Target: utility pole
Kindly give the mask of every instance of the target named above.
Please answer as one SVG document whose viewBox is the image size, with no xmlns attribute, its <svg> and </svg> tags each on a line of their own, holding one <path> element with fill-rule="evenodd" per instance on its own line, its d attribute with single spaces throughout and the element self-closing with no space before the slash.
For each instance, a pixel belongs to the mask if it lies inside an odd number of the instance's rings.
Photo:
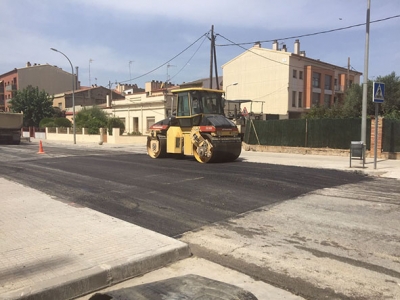
<svg viewBox="0 0 400 300">
<path fill-rule="evenodd" d="M 210 81 L 209 88 L 212 89 L 213 66 L 214 44 L 214 25 L 212 25 L 211 30 L 211 40 L 210 57 Z"/>
<path fill-rule="evenodd" d="M 213 87 L 213 69 L 215 66 L 216 84 L 216 88 L 219 89 L 218 72 L 217 62 L 216 53 L 215 40 L 214 29 L 214 25 L 212 25 L 211 30 L 211 40 L 210 59 L 210 81 L 209 88 L 212 89 Z"/>
<path fill-rule="evenodd" d="M 114 114 L 114 118 L 115 116 L 115 105 L 113 105 L 113 96 L 112 98 L 113 94 L 113 91 L 111 90 L 112 84 L 110 80 L 109 81 L 110 98 L 110 103 L 113 108 Z"/>
<path fill-rule="evenodd" d="M 169 68 L 172 67 L 176 67 L 176 65 L 167 64 L 167 71 L 166 86 L 170 80 L 169 72 Z"/>
<path fill-rule="evenodd" d="M 350 72 L 350 57 L 348 57 L 347 73 L 346 84 L 346 88 L 347 90 L 350 86 L 349 82 L 350 78 L 349 80 Z"/>
<path fill-rule="evenodd" d="M 130 78 L 129 76 L 130 80 L 130 84 L 132 84 L 131 69 L 131 64 L 135 61 L 129 61 L 129 74 Z"/>
<path fill-rule="evenodd" d="M 91 87 L 91 63 L 94 61 L 91 59 L 89 59 L 89 87 Z"/>
<path fill-rule="evenodd" d="M 214 60 L 215 73 L 216 79 L 216 89 L 217 89 L 221 88 L 219 87 L 218 72 L 217 61 L 216 52 L 215 41 L 215 37 L 214 35 L 213 44 Z"/>
<path fill-rule="evenodd" d="M 365 146 L 366 142 L 366 128 L 367 104 L 368 70 L 369 48 L 369 39 L 370 17 L 370 0 L 367 0 L 366 24 L 366 32 L 365 53 L 364 64 L 363 85 L 362 108 L 362 112 L 361 135 L 361 140 L 364 144 Z"/>
<path fill-rule="evenodd" d="M 91 87 L 92 89 L 91 80 L 91 74 L 90 69 L 91 71 L 90 67 L 93 60 L 91 59 L 89 59 L 89 89 L 88 91 L 89 103 L 91 103 Z"/>
</svg>

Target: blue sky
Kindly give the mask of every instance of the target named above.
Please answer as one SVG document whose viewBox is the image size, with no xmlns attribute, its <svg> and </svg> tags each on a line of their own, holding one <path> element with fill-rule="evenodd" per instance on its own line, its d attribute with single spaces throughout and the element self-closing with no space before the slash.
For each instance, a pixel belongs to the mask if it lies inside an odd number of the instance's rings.
<svg viewBox="0 0 400 300">
<path fill-rule="evenodd" d="M 0 74 L 25 66 L 26 62 L 56 65 L 69 72 L 71 68 L 67 60 L 60 54 L 50 50 L 53 46 L 67 55 L 74 66 L 79 66 L 79 78 L 82 85 L 96 84 L 106 86 L 110 82 L 131 82 L 143 87 L 146 81 L 156 80 L 165 81 L 168 77 L 177 84 L 209 76 L 210 52 L 210 42 L 205 36 L 213 24 L 217 39 L 217 51 L 218 73 L 222 76 L 222 65 L 252 46 L 253 42 L 280 39 L 335 29 L 365 23 L 366 19 L 367 0 L 284 0 L 280 1 L 264 0 L 141 0 L 62 0 L 1 0 L 0 37 Z M 366 25 L 345 30 L 299 38 L 301 47 L 308 57 L 345 67 L 349 56 L 352 69 L 364 72 L 365 40 Z M 370 79 L 387 75 L 394 71 L 400 76 L 400 16 L 388 20 L 371 24 L 370 31 L 369 64 L 368 74 Z M 371 21 L 378 20 L 400 15 L 400 0 L 371 0 Z M 293 51 L 294 39 L 283 40 L 289 51 Z M 219 46 L 229 44 L 226 38 L 236 43 L 250 43 L 242 46 Z M 272 42 L 263 42 L 261 47 L 272 48 Z M 173 60 L 171 59 L 198 40 L 200 40 Z M 159 67 L 162 67 L 147 75 L 143 75 Z"/>
</svg>

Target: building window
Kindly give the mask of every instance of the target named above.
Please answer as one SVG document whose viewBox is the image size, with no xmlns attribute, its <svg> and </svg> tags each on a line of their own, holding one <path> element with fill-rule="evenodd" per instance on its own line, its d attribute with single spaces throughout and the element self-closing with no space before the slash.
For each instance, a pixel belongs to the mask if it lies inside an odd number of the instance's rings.
<svg viewBox="0 0 400 300">
<path fill-rule="evenodd" d="M 139 132 L 140 128 L 139 130 L 139 118 L 137 117 L 133 117 L 133 132 Z"/>
<path fill-rule="evenodd" d="M 313 72 L 312 77 L 312 81 L 313 87 L 318 88 L 320 88 L 320 80 L 321 74 L 316 72 Z"/>
<path fill-rule="evenodd" d="M 59 102 L 58 104 L 58 108 L 61 109 L 62 109 L 62 102 Z"/>
<path fill-rule="evenodd" d="M 299 71 L 299 79 L 301 79 L 302 81 L 303 77 L 303 71 Z"/>
<path fill-rule="evenodd" d="M 300 107 L 304 106 L 302 104 L 303 99 L 302 101 L 302 92 L 299 92 L 298 95 L 298 107 L 302 108 Z"/>
<path fill-rule="evenodd" d="M 292 91 L 292 107 L 296 107 L 296 91 Z"/>
<path fill-rule="evenodd" d="M 146 120 L 146 131 L 148 132 L 150 127 L 155 123 L 155 117 L 147 117 Z"/>
<path fill-rule="evenodd" d="M 325 95 L 324 96 L 324 106 L 329 108 L 330 106 L 330 101 L 331 95 L 327 94 Z"/>
<path fill-rule="evenodd" d="M 318 93 L 313 93 L 312 96 L 313 94 L 312 101 L 312 106 L 319 106 L 320 102 L 320 95 L 322 94 Z"/>
<path fill-rule="evenodd" d="M 332 90 L 332 76 L 328 75 L 325 75 L 325 81 L 324 86 L 326 90 Z"/>
<path fill-rule="evenodd" d="M 297 78 L 297 70 L 294 69 L 293 72 L 293 78 Z"/>
</svg>

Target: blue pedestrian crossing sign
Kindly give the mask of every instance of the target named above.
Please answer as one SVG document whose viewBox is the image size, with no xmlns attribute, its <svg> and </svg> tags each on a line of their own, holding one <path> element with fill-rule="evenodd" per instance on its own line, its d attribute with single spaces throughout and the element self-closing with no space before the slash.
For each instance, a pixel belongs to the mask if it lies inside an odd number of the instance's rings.
<svg viewBox="0 0 400 300">
<path fill-rule="evenodd" d="M 385 88 L 385 84 L 383 83 L 374 82 L 373 85 L 373 102 L 378 103 L 383 103 L 384 101 Z"/>
</svg>

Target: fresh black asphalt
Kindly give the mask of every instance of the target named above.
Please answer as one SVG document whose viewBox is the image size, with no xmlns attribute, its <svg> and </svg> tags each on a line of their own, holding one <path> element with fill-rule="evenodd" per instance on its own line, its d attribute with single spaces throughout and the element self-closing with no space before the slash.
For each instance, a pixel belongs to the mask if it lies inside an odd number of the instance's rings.
<svg viewBox="0 0 400 300">
<path fill-rule="evenodd" d="M 243 162 L 239 159 L 233 163 L 199 164 L 191 157 L 178 159 L 174 158 L 152 159 L 146 155 L 125 152 L 84 149 L 70 149 L 63 147 L 45 147 L 46 154 L 40 155 L 35 152 L 37 146 L 28 144 L 20 146 L 0 146 L 0 152 L 4 159 L 0 168 L 0 176 L 13 180 L 46 193 L 61 201 L 73 202 L 77 205 L 85 206 L 126 221 L 169 236 L 175 236 L 211 223 L 220 221 L 265 206 L 292 199 L 318 189 L 351 183 L 355 183 L 372 179 L 360 174 L 326 169 L 318 169 Z"/>
</svg>

